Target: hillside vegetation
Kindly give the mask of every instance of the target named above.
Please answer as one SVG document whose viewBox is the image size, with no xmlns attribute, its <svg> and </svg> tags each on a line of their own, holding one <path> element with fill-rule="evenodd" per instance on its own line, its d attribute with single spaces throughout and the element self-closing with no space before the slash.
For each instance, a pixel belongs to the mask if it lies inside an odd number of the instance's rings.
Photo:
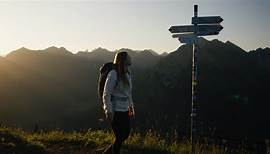
<svg viewBox="0 0 270 154">
<path fill-rule="evenodd" d="M 37 132 L 27 131 L 17 128 L 9 128 L 2 126 L 0 128 L 0 148 L 1 154 L 15 154 L 19 153 L 22 154 L 27 153 L 52 154 L 56 153 L 67 154 L 97 154 L 102 153 L 103 149 L 111 143 L 113 139 L 113 134 L 108 131 L 94 130 L 90 130 L 92 129 L 78 131 L 66 132 L 61 130 L 41 131 L 43 130 Z M 133 131 L 123 147 L 122 152 L 124 154 L 186 154 L 190 153 L 191 143 L 186 139 L 176 140 L 177 136 L 175 136 L 169 140 L 162 137 L 154 131 L 150 130 L 144 135 L 134 132 Z M 205 153 L 214 154 L 239 153 L 242 154 L 253 153 L 247 149 L 245 145 L 242 145 L 235 149 L 230 148 L 225 145 L 226 141 L 223 141 L 223 145 L 210 144 L 210 140 L 205 139 L 202 143 L 196 145 L 196 153 L 201 154 Z M 270 147 L 268 142 L 268 154 Z"/>
</svg>

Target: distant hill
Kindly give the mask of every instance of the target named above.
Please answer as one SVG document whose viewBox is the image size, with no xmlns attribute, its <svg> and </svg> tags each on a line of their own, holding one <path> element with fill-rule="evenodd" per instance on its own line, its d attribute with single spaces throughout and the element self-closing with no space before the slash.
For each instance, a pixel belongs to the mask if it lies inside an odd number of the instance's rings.
<svg viewBox="0 0 270 154">
<path fill-rule="evenodd" d="M 84 57 L 90 58 L 97 61 L 103 60 L 101 61 L 112 61 L 112 60 L 114 56 L 114 52 L 110 51 L 106 49 L 100 48 L 98 48 L 90 52 L 85 51 L 81 51 L 77 53 L 76 54 L 76 55 Z"/>
<path fill-rule="evenodd" d="M 164 52 L 160 55 L 162 56 L 166 56 L 170 53 Z"/>
<path fill-rule="evenodd" d="M 257 121 L 263 113 L 261 111 L 269 107 L 267 100 L 266 94 L 269 90 L 269 73 L 260 69 L 261 67 L 257 64 L 257 60 L 253 58 L 252 54 L 247 52 L 230 42 L 224 43 L 216 40 L 200 43 L 199 56 L 199 102 L 198 106 L 199 118 L 199 128 L 202 134 L 212 133 L 210 128 L 216 128 L 215 134 L 221 136 L 239 137 L 244 136 L 261 137 L 269 135 L 264 128 L 269 128 L 270 126 L 262 122 Z M 158 105 L 156 111 L 155 119 L 159 121 L 164 121 L 164 114 L 168 114 L 169 117 L 176 117 L 174 118 L 167 118 L 166 121 L 173 123 L 175 120 L 179 122 L 176 127 L 182 132 L 189 131 L 185 126 L 189 126 L 189 119 L 191 96 L 191 69 L 192 45 L 182 45 L 179 49 L 162 59 L 159 64 L 155 66 L 149 81 L 153 81 L 152 83 L 148 83 L 145 95 L 155 95 L 159 97 L 154 101 L 150 101 Z M 264 133 L 260 133 L 253 127 L 260 125 L 263 127 Z M 160 123 L 159 127 L 165 127 L 164 130 L 169 129 Z M 263 120 L 270 121 L 269 117 Z"/>
<path fill-rule="evenodd" d="M 25 128 L 31 128 L 36 124 L 44 128 L 53 128 L 57 127 L 69 130 L 93 127 L 97 128 L 100 124 L 98 120 L 101 116 L 99 102 L 96 92 L 99 68 L 104 62 L 112 61 L 116 51 L 127 51 L 132 58 L 133 64 L 132 69 L 134 85 L 133 93 L 138 115 L 133 123 L 140 130 L 152 128 L 164 133 L 175 130 L 181 135 L 188 135 L 190 130 L 191 82 L 191 71 L 192 45 L 182 45 L 175 51 L 168 54 L 159 55 L 151 50 L 136 51 L 124 48 L 113 52 L 99 47 L 91 52 L 84 51 L 74 54 L 64 48 L 50 47 L 43 50 L 32 50 L 24 48 L 13 51 L 4 58 L 0 57 L 0 122 L 7 124 L 15 124 Z M 242 49 L 230 41 L 224 42 L 217 40 L 210 41 L 203 39 L 199 45 L 199 82 L 198 131 L 203 136 L 221 136 L 231 138 L 242 138 L 246 136 L 253 139 L 269 138 L 270 121 L 267 110 L 269 106 L 267 95 L 270 90 L 269 48 L 255 50 L 248 52 Z"/>
<path fill-rule="evenodd" d="M 255 60 L 257 64 L 258 65 L 259 65 L 261 69 L 265 69 L 263 70 L 270 72 L 270 48 L 266 48 L 262 49 L 263 48 L 258 48 L 258 49 L 250 51 L 249 53 L 251 54 L 254 59 L 257 59 Z"/>
<path fill-rule="evenodd" d="M 17 50 L 10 52 L 5 58 L 1 57 L 0 62 L 0 68 L 2 74 L 0 78 L 0 89 L 2 90 L 0 101 L 3 102 L 0 106 L 1 116 L 0 121 L 10 124 L 14 124 L 28 128 L 37 123 L 44 127 L 78 128 L 94 126 L 98 126 L 98 113 L 97 106 L 99 105 L 96 93 L 98 74 L 99 67 L 104 63 L 113 60 L 114 52 L 99 48 L 92 52 L 86 53 L 81 52 L 74 54 L 64 48 L 50 47 L 43 50 L 32 50 L 25 48 L 21 48 Z M 145 67 L 143 62 L 146 51 L 141 52 L 128 51 L 133 57 L 134 67 L 142 69 L 154 65 L 160 57 L 149 54 L 145 55 L 150 59 Z M 52 112 L 55 114 L 47 114 Z"/>
<path fill-rule="evenodd" d="M 98 48 L 90 52 L 78 52 L 76 55 L 83 57 L 86 57 L 91 59 L 91 60 L 105 63 L 106 62 L 113 61 L 114 56 L 116 52 L 124 51 L 129 53 L 128 54 L 131 56 L 133 63 L 133 67 L 137 67 L 143 69 L 148 67 L 152 67 L 155 64 L 160 60 L 161 56 L 152 50 L 148 50 L 136 51 L 129 49 L 124 48 L 117 50 L 113 52 L 106 49 L 100 48 Z"/>
</svg>

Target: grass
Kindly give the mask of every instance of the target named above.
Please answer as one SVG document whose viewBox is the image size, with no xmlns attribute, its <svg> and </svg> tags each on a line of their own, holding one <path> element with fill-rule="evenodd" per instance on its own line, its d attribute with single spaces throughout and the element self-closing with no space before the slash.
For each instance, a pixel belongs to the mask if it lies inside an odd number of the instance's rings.
<svg viewBox="0 0 270 154">
<path fill-rule="evenodd" d="M 66 154 L 98 154 L 102 152 L 101 148 L 102 149 L 110 144 L 113 140 L 113 134 L 109 132 L 98 130 L 92 130 L 90 129 L 81 131 L 65 132 L 61 130 L 43 131 L 35 132 L 27 131 L 17 128 L 8 128 L 2 126 L 0 129 L 0 154 L 27 154 L 31 153 L 36 154 L 59 154 L 57 153 Z M 185 139 L 180 140 L 180 141 L 175 138 L 167 141 L 157 133 L 155 131 L 149 130 L 145 135 L 139 134 L 141 133 L 132 132 L 129 138 L 123 146 L 122 151 L 123 154 L 189 154 L 191 147 L 189 140 Z M 200 144 L 196 144 L 196 153 L 201 154 L 218 154 L 235 153 L 235 152 L 244 154 L 245 153 L 252 153 L 247 150 L 240 147 L 234 151 L 225 146 L 215 145 L 206 143 Z M 268 154 L 270 149 L 269 141 L 267 141 Z"/>
</svg>

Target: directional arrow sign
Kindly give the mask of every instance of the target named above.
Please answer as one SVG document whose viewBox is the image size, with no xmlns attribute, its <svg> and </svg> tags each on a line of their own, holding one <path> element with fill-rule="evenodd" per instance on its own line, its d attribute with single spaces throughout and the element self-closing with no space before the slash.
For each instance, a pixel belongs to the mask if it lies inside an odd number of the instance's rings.
<svg viewBox="0 0 270 154">
<path fill-rule="evenodd" d="M 203 32 L 218 32 L 222 30 L 224 28 L 220 25 L 219 24 L 215 25 L 198 25 L 197 33 L 198 31 L 198 33 Z"/>
<path fill-rule="evenodd" d="M 222 22 L 224 20 L 219 16 L 206 16 L 204 17 L 197 17 L 197 23 L 196 21 L 196 17 L 192 17 L 192 24 L 218 24 Z"/>
<path fill-rule="evenodd" d="M 185 25 L 183 26 L 171 26 L 169 29 L 170 32 L 173 33 L 181 33 L 190 32 L 194 32 L 194 25 Z"/>
<path fill-rule="evenodd" d="M 186 33 L 184 34 L 173 34 L 172 37 L 175 38 L 193 38 L 196 36 L 192 33 Z"/>
<path fill-rule="evenodd" d="M 199 31 L 198 33 L 197 31 L 197 36 L 204 36 L 213 35 L 217 35 L 220 33 L 216 31 Z"/>
<path fill-rule="evenodd" d="M 217 24 L 215 25 L 200 25 L 196 26 L 198 27 L 197 31 L 198 33 L 201 32 L 206 32 L 204 31 L 213 32 L 218 32 L 222 30 L 224 28 L 221 25 Z M 179 33 L 194 32 L 195 28 L 194 29 L 194 25 L 186 25 L 182 26 L 171 26 L 169 29 L 170 32 L 173 33 Z"/>
<path fill-rule="evenodd" d="M 193 44 L 193 43 L 197 42 L 198 38 L 192 33 L 188 33 L 186 34 L 173 34 L 172 37 L 174 38 L 178 38 L 181 43 Z"/>
<path fill-rule="evenodd" d="M 199 42 L 199 38 L 197 37 L 192 37 L 194 38 L 190 37 L 181 37 L 183 38 L 179 37 L 178 40 L 182 43 L 191 44 L 198 43 Z"/>
<path fill-rule="evenodd" d="M 204 32 L 199 32 L 198 31 L 197 36 L 204 36 L 213 35 L 217 35 L 220 33 L 215 31 L 214 32 L 212 31 L 206 31 Z M 187 33 L 177 34 L 173 34 L 172 37 L 175 38 L 183 37 L 183 35 L 188 35 L 193 36 L 191 35 L 195 36 L 194 35 L 193 31 L 192 33 Z"/>
</svg>

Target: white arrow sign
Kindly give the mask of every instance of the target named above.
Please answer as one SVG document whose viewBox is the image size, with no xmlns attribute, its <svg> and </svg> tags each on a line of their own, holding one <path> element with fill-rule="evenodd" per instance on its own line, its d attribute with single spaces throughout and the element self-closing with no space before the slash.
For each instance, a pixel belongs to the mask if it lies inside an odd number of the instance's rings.
<svg viewBox="0 0 270 154">
<path fill-rule="evenodd" d="M 173 33 L 179 33 L 194 32 L 195 30 L 194 25 L 185 25 L 183 26 L 171 26 L 169 29 L 170 32 Z M 197 32 L 206 32 L 204 31 L 211 32 L 218 32 L 222 30 L 224 28 L 220 25 L 219 24 L 215 25 L 198 25 L 197 28 L 198 26 Z"/>
<path fill-rule="evenodd" d="M 192 24 L 218 24 L 222 22 L 224 20 L 219 16 L 207 16 L 203 17 L 199 17 L 195 18 L 197 17 L 192 17 Z"/>
<path fill-rule="evenodd" d="M 204 32 L 199 32 L 198 31 L 197 36 L 204 36 L 213 35 L 217 35 L 220 33 L 218 32 L 206 31 Z M 182 33 L 180 34 L 173 34 L 172 37 L 174 38 L 178 38 L 184 35 L 190 35 L 190 36 L 195 34 L 193 33 Z"/>
<path fill-rule="evenodd" d="M 171 26 L 169 29 L 170 32 L 173 33 L 181 33 L 190 32 L 194 32 L 194 26 L 192 25 L 186 25 L 182 26 Z"/>
<path fill-rule="evenodd" d="M 197 43 L 196 39 L 197 40 L 198 39 L 193 38 L 195 39 L 187 38 L 181 38 L 177 39 L 182 43 L 191 44 Z"/>
<path fill-rule="evenodd" d="M 186 33 L 184 34 L 173 34 L 172 37 L 175 38 L 193 38 L 196 36 L 192 33 Z"/>
<path fill-rule="evenodd" d="M 205 31 L 203 32 L 199 31 L 198 33 L 197 31 L 197 36 L 204 36 L 213 35 L 217 35 L 220 33 L 216 31 Z"/>
<path fill-rule="evenodd" d="M 178 38 L 178 39 L 181 43 L 185 43 L 190 44 L 197 43 L 198 41 L 198 37 L 197 37 L 192 33 L 189 33 L 185 34 L 175 34 L 171 37 L 177 38 Z"/>
</svg>

